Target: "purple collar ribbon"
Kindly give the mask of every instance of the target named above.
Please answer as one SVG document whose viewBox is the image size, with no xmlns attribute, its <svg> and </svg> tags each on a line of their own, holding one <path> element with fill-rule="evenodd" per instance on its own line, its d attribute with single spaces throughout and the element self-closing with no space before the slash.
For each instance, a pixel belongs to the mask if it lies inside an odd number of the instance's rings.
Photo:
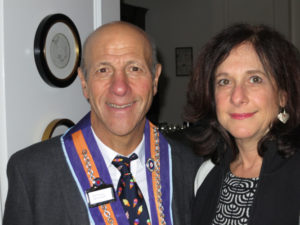
<svg viewBox="0 0 300 225">
<path fill-rule="evenodd" d="M 85 196 L 85 191 L 91 188 L 90 176 L 86 171 L 84 162 L 80 153 L 85 149 L 81 149 L 75 144 L 79 141 L 75 138 L 80 133 L 82 138 L 81 143 L 84 143 L 91 157 L 90 159 L 102 180 L 106 184 L 113 184 L 104 160 L 92 132 L 90 118 L 90 112 L 85 117 L 74 126 L 61 137 L 62 147 L 69 167 L 79 189 L 84 202 L 86 206 L 91 224 L 99 225 L 110 224 L 108 220 L 113 220 L 113 224 L 129 225 L 122 206 L 117 194 L 116 195 L 117 200 L 104 205 L 92 208 L 88 208 L 88 203 Z M 172 221 L 171 197 L 172 191 L 171 185 L 172 181 L 171 172 L 171 153 L 168 143 L 163 136 L 158 132 L 156 127 L 147 120 L 144 131 L 145 139 L 145 155 L 146 171 L 149 200 L 151 211 L 151 224 L 154 225 L 164 224 L 171 225 Z M 107 209 L 111 216 L 107 216 Z"/>
</svg>

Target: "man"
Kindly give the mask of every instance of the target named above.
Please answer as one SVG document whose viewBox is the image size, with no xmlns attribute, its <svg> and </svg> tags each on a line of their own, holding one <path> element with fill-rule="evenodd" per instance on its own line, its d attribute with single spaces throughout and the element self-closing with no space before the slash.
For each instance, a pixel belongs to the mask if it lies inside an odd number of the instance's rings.
<svg viewBox="0 0 300 225">
<path fill-rule="evenodd" d="M 193 179 L 200 161 L 183 146 L 170 140 L 170 144 L 145 117 L 156 91 L 161 70 L 161 65 L 156 62 L 155 51 L 145 33 L 133 25 L 123 22 L 114 22 L 103 26 L 99 28 L 89 36 L 84 45 L 82 65 L 78 72 L 82 87 L 83 94 L 91 106 L 91 112 L 87 115 L 64 135 L 32 146 L 15 154 L 10 160 L 8 166 L 9 187 L 4 218 L 4 225 L 52 225 L 123 224 L 179 224 L 186 225 L 190 223 L 190 206 L 193 195 Z M 134 197 L 127 197 L 133 186 L 136 191 Z M 141 204 L 136 212 L 135 204 Z M 127 164 L 117 164 L 124 160 Z M 127 173 L 121 171 L 128 167 Z M 131 176 L 128 185 L 126 179 Z"/>
</svg>

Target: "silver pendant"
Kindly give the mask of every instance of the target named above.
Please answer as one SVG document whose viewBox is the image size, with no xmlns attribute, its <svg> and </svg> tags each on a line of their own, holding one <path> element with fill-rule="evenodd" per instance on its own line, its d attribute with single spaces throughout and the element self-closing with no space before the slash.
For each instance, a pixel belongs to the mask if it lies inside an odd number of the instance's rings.
<svg viewBox="0 0 300 225">
<path fill-rule="evenodd" d="M 278 116 L 277 116 L 280 121 L 285 124 L 288 120 L 289 118 L 289 114 L 285 112 L 285 109 L 283 112 L 278 114 Z"/>
</svg>

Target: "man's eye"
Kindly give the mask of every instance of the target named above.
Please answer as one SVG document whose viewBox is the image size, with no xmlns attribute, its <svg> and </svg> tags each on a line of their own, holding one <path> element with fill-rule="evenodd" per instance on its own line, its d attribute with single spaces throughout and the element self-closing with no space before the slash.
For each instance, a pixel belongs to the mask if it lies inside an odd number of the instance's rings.
<svg viewBox="0 0 300 225">
<path fill-rule="evenodd" d="M 229 84 L 229 80 L 227 79 L 219 79 L 221 80 L 217 81 L 217 85 L 221 86 L 228 85 Z"/>
<path fill-rule="evenodd" d="M 97 71 L 103 73 L 107 72 L 107 68 L 101 68 Z"/>
<path fill-rule="evenodd" d="M 250 78 L 250 82 L 253 83 L 261 83 L 262 82 L 262 78 L 261 78 L 258 76 L 253 76 Z"/>
<path fill-rule="evenodd" d="M 140 68 L 136 66 L 132 66 L 130 69 L 130 71 L 135 72 L 136 72 L 140 71 Z"/>
</svg>

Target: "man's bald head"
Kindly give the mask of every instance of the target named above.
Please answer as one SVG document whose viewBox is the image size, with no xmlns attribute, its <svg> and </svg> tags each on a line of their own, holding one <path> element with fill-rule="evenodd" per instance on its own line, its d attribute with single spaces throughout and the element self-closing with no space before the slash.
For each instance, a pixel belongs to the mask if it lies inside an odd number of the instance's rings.
<svg viewBox="0 0 300 225">
<path fill-rule="evenodd" d="M 94 45 L 100 42 L 105 42 L 109 41 L 112 43 L 116 43 L 122 41 L 126 42 L 127 38 L 135 39 L 137 43 L 137 48 L 144 48 L 145 53 L 146 55 L 144 56 L 147 61 L 149 69 L 154 77 L 156 69 L 156 66 L 158 63 L 156 52 L 156 47 L 154 43 L 151 39 L 143 30 L 136 26 L 132 24 L 126 22 L 120 21 L 116 21 L 118 22 L 113 22 L 105 24 L 98 28 L 88 36 L 84 43 L 83 47 L 83 51 L 80 68 L 84 74 L 86 79 L 88 78 L 88 67 L 89 55 Z"/>
</svg>

